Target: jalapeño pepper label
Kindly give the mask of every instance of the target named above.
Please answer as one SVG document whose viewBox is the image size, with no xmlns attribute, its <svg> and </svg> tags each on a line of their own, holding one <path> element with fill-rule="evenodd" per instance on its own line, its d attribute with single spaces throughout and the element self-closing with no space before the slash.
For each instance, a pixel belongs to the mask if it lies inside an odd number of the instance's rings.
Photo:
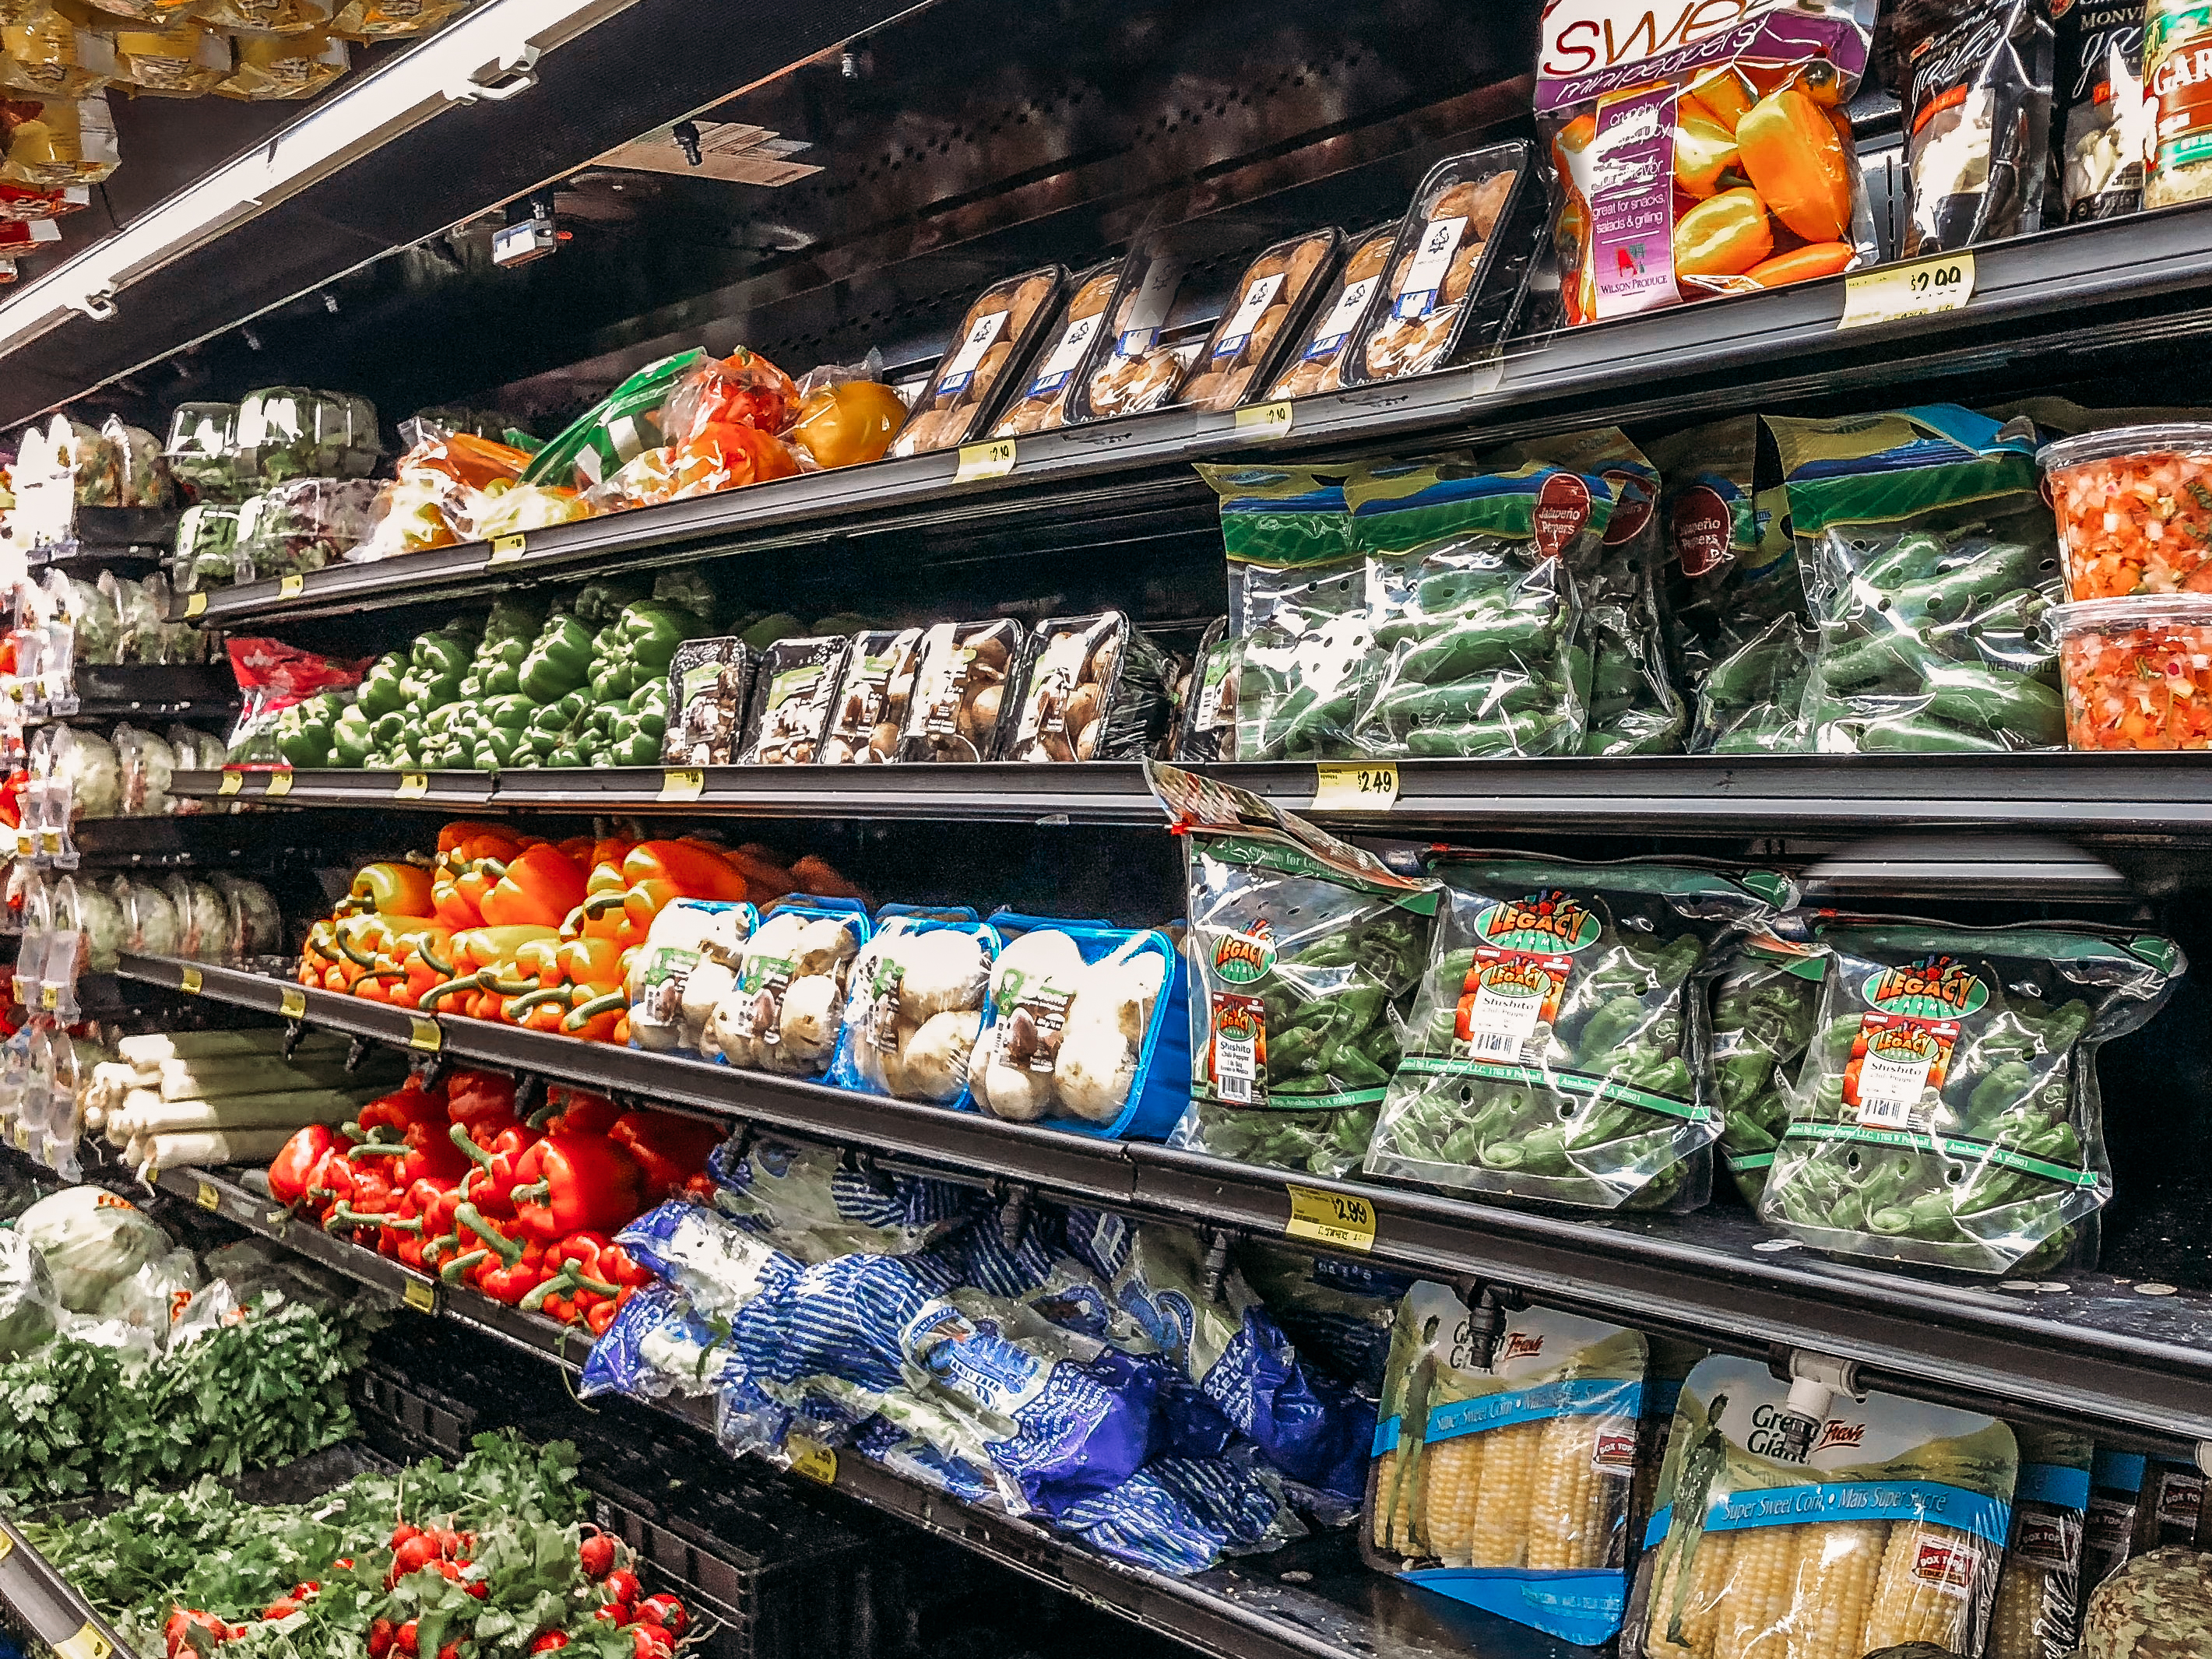
<svg viewBox="0 0 2212 1659">
<path fill-rule="evenodd" d="M 1987 1005 L 1988 988 L 1959 961 L 1946 955 L 1933 955 L 1901 966 L 1881 968 L 1862 982 L 1861 996 L 1869 1005 L 1844 1073 L 1844 1098 L 1863 1127 L 1893 1129 L 1926 1129 L 1933 1112 L 1921 1109 L 1930 1089 L 1941 1094 L 1964 1019 Z"/>
<path fill-rule="evenodd" d="M 1259 999 L 1217 991 L 1212 998 L 1213 1039 L 1208 1061 L 1208 1075 L 1218 1099 L 1237 1104 L 1258 1104 L 1265 1100 L 1266 1047 L 1266 1019 L 1264 1006 Z"/>
<path fill-rule="evenodd" d="M 1255 922 L 1249 933 L 1223 935 L 1216 944 L 1213 957 L 1213 975 L 1225 983 L 1241 985 L 1255 983 L 1267 976 L 1275 963 L 1276 953 L 1272 928 L 1263 921 Z"/>
<path fill-rule="evenodd" d="M 1595 943 L 1603 930 L 1600 920 L 1563 890 L 1534 894 L 1520 902 L 1492 905 L 1477 916 L 1474 960 L 1462 986 L 1455 1028 L 1454 1053 L 1468 1057 L 1519 1063 L 1528 1058 L 1539 1028 L 1549 1031 L 1572 975 L 1574 954 Z"/>
</svg>

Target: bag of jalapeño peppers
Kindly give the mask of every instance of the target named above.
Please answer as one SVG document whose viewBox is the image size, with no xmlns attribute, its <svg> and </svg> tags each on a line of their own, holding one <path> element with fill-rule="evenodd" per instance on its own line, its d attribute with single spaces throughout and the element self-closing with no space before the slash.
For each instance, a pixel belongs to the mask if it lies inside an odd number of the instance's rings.
<svg viewBox="0 0 2212 1659">
<path fill-rule="evenodd" d="M 2163 937 L 2126 937 L 2079 927 L 1969 927 L 1905 919 L 1832 918 L 1814 924 L 1831 956 L 1817 1023 L 1791 1096 L 1791 1121 L 1776 1150 L 1759 1210 L 1766 1223 L 1825 1249 L 1976 1272 L 2033 1271 L 2094 1255 L 2093 1218 L 2112 1195 L 2094 1055 L 2101 1042 L 2142 1025 L 2160 1006 L 2186 964 L 2179 949 Z"/>
<path fill-rule="evenodd" d="M 1599 1208 L 1697 1208 L 1711 1195 L 1710 1146 L 1723 1129 L 1711 1083 L 1706 986 L 1725 957 L 1728 939 L 1793 901 L 1789 883 L 1764 871 L 1742 874 L 1653 862 L 1589 864 L 1524 855 L 1445 852 L 1431 860 L 1445 887 L 1428 969 L 1364 1170 L 1370 1175 Z"/>
<path fill-rule="evenodd" d="M 1339 1176 L 1358 1170 L 1401 1050 L 1405 1006 L 1419 976 L 1438 894 L 1436 882 L 1399 876 L 1369 853 L 1334 838 L 1243 790 L 1170 766 L 1147 763 L 1149 782 L 1186 841 L 1190 927 L 1186 941 L 1192 971 L 1192 1103 L 1170 1143 L 1251 1164 Z"/>
</svg>

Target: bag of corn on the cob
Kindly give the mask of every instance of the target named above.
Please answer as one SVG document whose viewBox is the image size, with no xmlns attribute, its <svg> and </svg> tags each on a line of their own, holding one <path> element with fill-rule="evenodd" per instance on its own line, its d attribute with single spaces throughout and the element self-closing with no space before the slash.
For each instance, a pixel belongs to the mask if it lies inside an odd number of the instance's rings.
<svg viewBox="0 0 2212 1659">
<path fill-rule="evenodd" d="M 2081 1572 L 2082 1598 L 2147 1545 L 2141 1539 L 2143 1505 L 2147 1495 L 2154 1506 L 2158 1479 L 2151 1471 L 2150 1459 L 2140 1453 L 2100 1446 L 2093 1455 L 2089 1498 L 2085 1518 Z"/>
<path fill-rule="evenodd" d="M 1401 1048 L 1404 1006 L 1419 979 L 1437 896 L 1436 882 L 1400 875 L 1375 857 L 1238 788 L 1170 766 L 1147 763 L 1148 781 L 1185 840 L 1190 923 L 1192 1102 L 1170 1143 L 1266 1166 L 1339 1176 L 1358 1169 Z"/>
<path fill-rule="evenodd" d="M 1823 917 L 1813 931 L 1831 954 L 1816 1024 L 1791 1092 L 1791 1120 L 1776 1149 L 1759 1207 L 1764 1221 L 1811 1244 L 1838 1252 L 1983 1273 L 2042 1269 L 2096 1255 L 2095 1217 L 2113 1191 L 2104 1143 L 2094 1053 L 2105 1041 L 2139 1027 L 2160 1007 L 2186 963 L 2171 940 L 2075 926 L 1968 927 L 1897 917 Z"/>
<path fill-rule="evenodd" d="M 1452 1598 L 1584 1646 L 1604 1642 L 1620 1627 L 1627 1591 L 1626 1516 L 1648 1346 L 1640 1333 L 1556 1311 L 1531 1309 L 1508 1318 L 1486 1365 L 1468 1309 L 1448 1287 L 1420 1282 L 1400 1304 L 1362 1523 L 1363 1551 L 1370 1565 Z"/>
<path fill-rule="evenodd" d="M 2086 1438 L 2063 1431 L 2021 1424 L 2014 1429 L 2021 1460 L 2014 1499 L 2013 1528 L 2000 1577 L 1984 1659 L 2068 1659 L 2077 1641 L 2084 1516 L 2089 1499 L 2093 1447 Z"/>
<path fill-rule="evenodd" d="M 1725 942 L 1794 901 L 1794 890 L 1780 876 L 1629 860 L 1610 863 L 1452 851 L 1432 854 L 1429 868 L 1445 884 L 1428 968 L 1364 1167 L 1370 1175 L 1600 1208 L 1693 1210 L 1710 1198 L 1712 1144 L 1723 1127 L 1713 1099 L 1707 984 L 1723 965 Z"/>
<path fill-rule="evenodd" d="M 1988 1416 L 1875 1393 L 1861 1403 L 1837 1395 L 1823 1416 L 1807 1415 L 1762 1362 L 1716 1355 L 1695 1368 L 1683 1388 L 1645 1542 L 1624 1652 L 1649 1659 L 1850 1659 L 1919 1642 L 1959 1655 L 1982 1653 L 2009 1523 L 2019 1457 L 2012 1429 Z"/>
</svg>

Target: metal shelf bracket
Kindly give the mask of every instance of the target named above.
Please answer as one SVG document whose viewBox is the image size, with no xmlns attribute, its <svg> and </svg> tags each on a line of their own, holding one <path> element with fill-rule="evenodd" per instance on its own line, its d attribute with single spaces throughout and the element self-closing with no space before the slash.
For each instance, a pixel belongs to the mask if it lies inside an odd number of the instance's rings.
<svg viewBox="0 0 2212 1659">
<path fill-rule="evenodd" d="M 489 75 L 479 70 L 445 90 L 449 101 L 465 104 L 479 101 L 504 102 L 537 86 L 538 78 L 536 68 L 541 52 L 536 44 L 522 43 L 503 52 Z"/>
</svg>

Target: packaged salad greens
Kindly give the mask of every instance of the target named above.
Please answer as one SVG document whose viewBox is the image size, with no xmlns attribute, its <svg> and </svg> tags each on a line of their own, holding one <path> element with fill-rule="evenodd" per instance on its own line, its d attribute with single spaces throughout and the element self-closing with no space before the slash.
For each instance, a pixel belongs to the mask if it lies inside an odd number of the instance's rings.
<svg viewBox="0 0 2212 1659">
<path fill-rule="evenodd" d="M 240 462 L 247 473 L 274 484 L 301 478 L 364 479 L 373 470 L 382 451 L 375 410 L 368 401 L 356 395 L 281 386 L 249 392 L 239 407 L 235 432 Z"/>
<path fill-rule="evenodd" d="M 235 580 L 242 581 L 324 568 L 346 559 L 354 550 L 374 539 L 384 485 L 368 478 L 307 477 L 275 485 L 248 500 L 239 510 L 238 537 L 234 555 Z"/>
<path fill-rule="evenodd" d="M 172 473 L 191 487 L 201 501 L 234 501 L 241 498 L 247 483 L 237 443 L 236 427 L 240 406 L 234 404 L 193 403 L 179 405 L 173 415 L 167 443 L 163 452 Z"/>
<path fill-rule="evenodd" d="M 1705 995 L 1732 938 L 1791 900 L 1789 884 L 1762 871 L 1732 878 L 1717 871 L 1653 863 L 1585 864 L 1521 855 L 1437 853 L 1428 864 L 1443 885 L 1427 969 L 1364 1169 L 1371 1175 L 1595 1207 L 1698 1208 L 1710 1194 L 1711 1159 L 1702 1154 L 1722 1131 L 1711 1085 Z"/>
<path fill-rule="evenodd" d="M 1862 1656 L 1916 1643 L 1912 1653 L 1981 1654 L 2008 1528 L 2019 1458 L 2012 1430 L 1991 1417 L 1874 1392 L 1859 1403 L 1818 1387 L 1777 1381 L 1764 1361 L 1717 1355 L 1699 1362 L 1682 1388 L 1644 1544 L 1625 1650 L 1649 1659 L 1705 1659 L 1767 1653 Z"/>
<path fill-rule="evenodd" d="M 1236 755 L 1244 760 L 1316 757 L 1354 754 L 1351 733 L 1373 643 L 1368 620 L 1364 567 L 1352 541 L 1343 482 L 1348 469 L 1217 466 L 1202 464 L 1197 468 L 1219 495 L 1237 674 L 1230 705 L 1234 710 Z"/>
<path fill-rule="evenodd" d="M 1819 636 L 1805 706 L 1814 745 L 1823 752 L 1983 752 L 2064 746 L 2064 713 L 2057 684 L 2057 641 L 2045 617 L 2064 593 L 2055 532 L 2039 491 L 2032 438 L 1955 405 L 1928 405 L 1881 416 L 1823 421 L 1768 418 L 1781 464 L 1804 591 Z"/>
<path fill-rule="evenodd" d="M 1486 473 L 1471 463 L 1437 460 L 1365 468 L 1346 482 L 1353 545 L 1364 556 L 1365 617 L 1376 649 L 1339 694 L 1354 702 L 1351 735 L 1357 753 L 1417 757 L 1581 753 L 1590 661 L 1577 635 L 1582 610 L 1574 573 L 1595 568 L 1615 502 L 1611 486 L 1602 478 L 1532 464 L 1510 473 Z"/>
<path fill-rule="evenodd" d="M 1499 471 L 1534 463 L 1603 478 L 1614 493 L 1614 508 L 1594 550 L 1584 538 L 1575 547 L 1595 556 L 1573 570 L 1583 612 L 1581 643 L 1589 662 L 1589 683 L 1577 688 L 1588 709 L 1583 753 L 1595 756 L 1677 752 L 1683 745 L 1689 719 L 1668 661 L 1661 586 L 1666 549 L 1658 506 L 1659 478 L 1656 469 L 1616 427 L 1516 443 L 1484 461 Z"/>
<path fill-rule="evenodd" d="M 1735 939 L 1711 988 L 1711 1064 L 1716 1100 L 1723 1121 L 1719 1145 L 1722 1160 L 1747 1204 L 1757 1206 L 1777 1146 L 1790 1122 L 1789 1085 L 1815 1026 L 1826 954 L 1802 927 L 1778 919 Z"/>
<path fill-rule="evenodd" d="M 237 540 L 240 507 L 222 502 L 204 501 L 185 508 L 179 520 L 173 566 L 176 590 L 186 592 L 210 587 L 233 585 L 238 579 Z"/>
<path fill-rule="evenodd" d="M 1607 1642 L 1619 1628 L 1627 1599 L 1628 1511 L 1648 1348 L 1637 1331 L 1539 1308 L 1515 1314 L 1484 1354 L 1465 1304 L 1443 1285 L 1414 1284 L 1400 1305 L 1391 1345 L 1362 1525 L 1362 1553 L 1371 1567 L 1585 1647 Z"/>
<path fill-rule="evenodd" d="M 1776 1151 L 1759 1211 L 1767 1223 L 1824 1249 L 1990 1273 L 2094 1255 L 2092 1219 L 2112 1194 L 2094 1061 L 2100 1043 L 2143 1024 L 2160 1006 L 2186 963 L 2171 940 L 2055 926 L 1983 928 L 1887 917 L 1820 920 L 1814 932 L 1831 956 L 1816 1027 L 1791 1093 L 1791 1121 Z"/>
<path fill-rule="evenodd" d="M 1171 1142 L 1249 1163 L 1340 1176 L 1358 1168 L 1401 1049 L 1405 1003 L 1419 980 L 1438 897 L 1436 882 L 1397 875 L 1378 860 L 1245 792 L 1172 766 L 1146 763 L 1150 784 L 1184 837 L 1190 921 L 1192 1103 Z"/>
</svg>

